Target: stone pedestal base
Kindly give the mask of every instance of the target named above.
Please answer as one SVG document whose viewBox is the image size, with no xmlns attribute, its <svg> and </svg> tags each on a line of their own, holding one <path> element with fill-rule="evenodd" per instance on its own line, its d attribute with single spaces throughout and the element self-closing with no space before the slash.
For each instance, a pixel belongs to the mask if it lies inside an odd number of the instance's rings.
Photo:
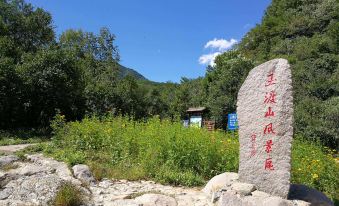
<svg viewBox="0 0 339 206">
<path fill-rule="evenodd" d="M 335 206 L 328 197 L 322 193 L 314 189 L 308 187 L 304 185 L 299 185 L 291 184 L 288 199 L 284 199 L 280 197 L 269 194 L 262 191 L 257 190 L 256 185 L 240 182 L 236 173 L 224 173 L 215 177 L 210 180 L 202 191 L 211 196 L 211 202 L 219 206 Z"/>
</svg>

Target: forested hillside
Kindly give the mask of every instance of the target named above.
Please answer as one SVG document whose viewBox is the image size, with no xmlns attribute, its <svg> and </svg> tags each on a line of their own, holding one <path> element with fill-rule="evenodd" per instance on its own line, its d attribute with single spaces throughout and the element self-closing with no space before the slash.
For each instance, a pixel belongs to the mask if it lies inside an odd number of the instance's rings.
<svg viewBox="0 0 339 206">
<path fill-rule="evenodd" d="M 139 73 L 135 70 L 130 68 L 128 68 L 120 64 L 119 65 L 119 69 L 121 73 L 121 78 L 123 78 L 130 75 L 131 76 L 135 77 L 138 80 L 147 80 L 143 75 Z"/>
<path fill-rule="evenodd" d="M 258 25 L 247 34 L 240 44 L 239 49 L 247 57 L 259 63 L 273 58 L 280 57 L 288 59 L 292 66 L 294 93 L 295 115 L 295 124 L 296 132 L 310 138 L 319 138 L 330 145 L 338 145 L 339 141 L 339 55 L 339 24 L 338 20 L 339 16 L 339 3 L 335 0 L 314 0 L 310 1 L 302 0 L 273 0 L 272 5 L 268 8 L 261 24 Z"/>
<path fill-rule="evenodd" d="M 274 58 L 287 58 L 292 66 L 295 111 L 294 115 L 295 125 L 295 133 L 305 137 L 320 140 L 327 145 L 338 148 L 339 142 L 339 57 L 338 53 L 339 41 L 339 3 L 335 0 L 273 0 L 263 17 L 262 22 L 254 27 L 242 40 L 236 48 L 217 57 L 215 67 L 208 67 L 205 78 L 189 81 L 184 80 L 180 86 L 181 93 L 191 87 L 198 88 L 206 93 L 199 95 L 182 95 L 182 100 L 188 105 L 205 105 L 211 109 L 211 115 L 218 119 L 228 113 L 236 110 L 236 96 L 239 88 L 250 69 L 257 65 Z"/>
<path fill-rule="evenodd" d="M 110 112 L 116 114 L 127 114 L 140 118 L 159 113 L 164 110 L 158 100 L 158 91 L 152 86 L 144 86 L 145 82 L 151 84 L 144 77 L 133 70 L 124 67 L 119 64 L 119 53 L 115 41 L 115 36 L 106 28 L 102 28 L 97 34 L 80 30 L 68 30 L 62 33 L 58 41 L 53 29 L 52 18 L 50 14 L 42 9 L 33 7 L 22 0 L 17 1 L 1 0 L 0 5 L 0 128 L 5 129 L 23 127 L 47 127 L 56 113 L 60 112 L 69 120 L 81 119 L 85 115 L 102 115 Z"/>
<path fill-rule="evenodd" d="M 104 115 L 108 113 L 133 116 L 137 119 L 145 118 L 156 115 L 173 118 L 177 116 L 184 118 L 186 108 L 196 106 L 207 106 L 210 110 L 210 118 L 215 119 L 220 127 L 225 123 L 225 115 L 236 110 L 237 92 L 248 73 L 253 67 L 273 58 L 287 58 L 292 66 L 294 90 L 295 120 L 295 133 L 304 137 L 321 140 L 324 144 L 338 148 L 339 142 L 339 68 L 338 64 L 339 30 L 339 4 L 337 0 L 273 0 L 262 18 L 262 22 L 251 29 L 234 49 L 216 57 L 215 66 L 207 68 L 205 76 L 195 79 L 182 78 L 180 84 L 170 83 L 157 83 L 149 81 L 141 75 L 123 67 L 119 63 L 120 55 L 115 41 L 116 37 L 106 27 L 95 33 L 78 30 L 68 30 L 63 32 L 60 37 L 56 38 L 52 17 L 47 11 L 33 7 L 22 0 L 0 0 L 0 129 L 24 127 L 48 127 L 55 114 L 60 113 L 68 120 L 76 120 L 88 115 Z"/>
</svg>

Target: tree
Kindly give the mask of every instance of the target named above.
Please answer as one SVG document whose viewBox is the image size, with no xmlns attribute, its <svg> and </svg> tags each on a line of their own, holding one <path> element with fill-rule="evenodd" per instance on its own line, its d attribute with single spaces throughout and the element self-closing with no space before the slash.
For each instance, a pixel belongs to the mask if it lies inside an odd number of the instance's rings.
<svg viewBox="0 0 339 206">
<path fill-rule="evenodd" d="M 22 82 L 15 70 L 14 60 L 10 58 L 0 58 L 0 128 L 11 128 L 21 124 L 25 121 L 24 118 L 24 109 L 22 89 L 23 87 Z"/>
<path fill-rule="evenodd" d="M 255 64 L 259 64 L 265 61 L 275 58 L 284 58 L 288 59 L 292 67 L 292 76 L 294 92 L 295 133 L 299 134 L 312 139 L 319 139 L 325 144 L 331 147 L 338 148 L 338 136 L 336 135 L 337 113 L 335 107 L 339 108 L 339 105 L 335 98 L 339 96 L 339 83 L 338 79 L 339 67 L 339 55 L 338 51 L 339 39 L 338 35 L 339 27 L 339 3 L 335 0 L 314 0 L 310 1 L 302 0 L 273 0 L 266 12 L 261 23 L 251 30 L 243 39 L 239 46 L 239 51 L 248 58 L 254 60 Z M 329 111 L 333 112 L 331 115 Z"/>
<path fill-rule="evenodd" d="M 51 15 L 47 12 L 40 8 L 34 9 L 32 5 L 26 3 L 22 0 L 2 0 L 0 3 L 0 36 L 4 37 L 5 36 L 18 48 L 17 53 L 14 57 L 20 57 L 21 52 L 34 52 L 41 47 L 54 43 L 54 33 L 52 23 L 52 19 Z"/>
<path fill-rule="evenodd" d="M 84 84 L 82 71 L 78 66 L 75 56 L 71 53 L 62 49 L 52 48 L 47 48 L 49 49 L 38 51 L 35 55 L 27 54 L 23 57 L 23 64 L 18 66 L 17 71 L 24 84 L 24 90 L 23 88 L 26 109 L 25 118 L 29 126 L 48 126 L 51 120 L 56 113 L 56 108 L 70 120 L 81 118 L 84 114 L 85 108 L 84 95 Z"/>
<path fill-rule="evenodd" d="M 215 65 L 214 69 L 207 72 L 206 76 L 208 87 L 208 91 L 207 104 L 211 112 L 211 114 L 220 124 L 224 119 L 225 115 L 236 111 L 236 106 L 237 94 L 248 73 L 253 67 L 253 62 L 241 55 L 241 53 L 237 51 L 229 51 L 217 56 L 215 61 L 216 65 Z"/>
<path fill-rule="evenodd" d="M 106 28 L 101 28 L 99 36 L 91 32 L 85 32 L 81 30 L 68 30 L 61 35 L 60 40 L 60 44 L 62 48 L 72 51 L 77 55 L 78 63 L 84 72 L 85 82 L 85 92 L 87 113 L 92 114 L 92 113 L 102 115 L 108 112 L 116 111 L 118 108 L 118 102 L 120 102 L 120 98 L 116 93 L 116 88 L 118 83 L 119 69 L 118 65 L 119 55 L 117 48 L 114 44 L 115 36 Z"/>
<path fill-rule="evenodd" d="M 7 0 L 1 0 L 0 3 L 0 99 L 0 128 L 13 128 L 19 126 L 26 126 L 31 122 L 26 119 L 25 113 L 28 106 L 25 101 L 25 97 L 30 96 L 24 92 L 25 88 L 24 83 L 21 77 L 17 72 L 16 67 L 23 62 L 22 56 L 28 53 L 34 54 L 36 52 L 41 48 L 45 48 L 55 43 L 51 15 L 40 8 L 34 9 L 31 5 L 26 3 L 22 0 L 15 0 L 11 1 Z"/>
</svg>

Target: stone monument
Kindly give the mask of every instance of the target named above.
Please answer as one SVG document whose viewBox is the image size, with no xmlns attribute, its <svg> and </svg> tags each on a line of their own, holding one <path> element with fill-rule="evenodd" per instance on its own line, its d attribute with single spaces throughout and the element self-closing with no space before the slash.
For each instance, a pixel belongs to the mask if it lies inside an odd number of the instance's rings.
<svg viewBox="0 0 339 206">
<path fill-rule="evenodd" d="M 239 91 L 237 105 L 237 109 L 239 128 L 240 154 L 239 181 L 254 184 L 257 189 L 282 198 L 287 198 L 290 186 L 291 154 L 291 145 L 293 133 L 293 107 L 291 69 L 286 59 L 274 59 L 252 69 Z"/>
</svg>

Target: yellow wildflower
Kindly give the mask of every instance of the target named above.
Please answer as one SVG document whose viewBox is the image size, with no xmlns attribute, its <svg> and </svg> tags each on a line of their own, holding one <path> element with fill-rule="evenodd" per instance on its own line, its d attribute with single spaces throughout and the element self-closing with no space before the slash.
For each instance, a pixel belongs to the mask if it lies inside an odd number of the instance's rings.
<svg viewBox="0 0 339 206">
<path fill-rule="evenodd" d="M 319 175 L 318 177 L 318 173 L 317 175 L 316 173 L 312 175 L 313 180 L 314 179 L 318 179 Z"/>
</svg>

